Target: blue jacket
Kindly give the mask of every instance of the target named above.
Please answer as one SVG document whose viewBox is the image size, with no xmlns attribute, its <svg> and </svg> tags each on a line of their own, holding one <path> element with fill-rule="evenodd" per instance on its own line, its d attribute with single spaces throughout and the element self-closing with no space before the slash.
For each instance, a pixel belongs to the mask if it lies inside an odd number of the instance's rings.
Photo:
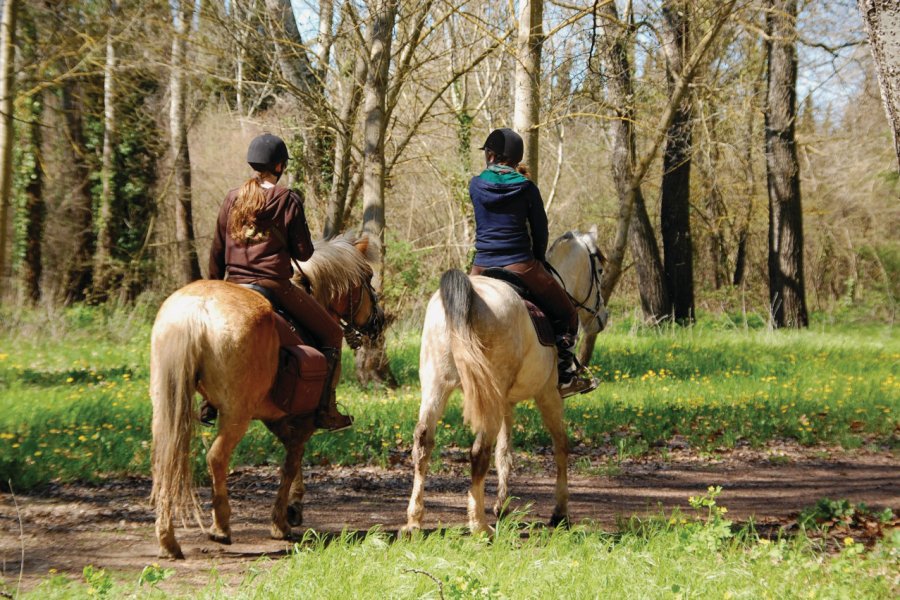
<svg viewBox="0 0 900 600">
<path fill-rule="evenodd" d="M 500 165 L 492 165 L 470 181 L 469 190 L 474 209 L 476 228 L 476 256 L 473 264 L 483 267 L 500 267 L 533 259 L 544 261 L 549 237 L 547 218 L 540 193 L 535 184 L 511 168 Z"/>
</svg>

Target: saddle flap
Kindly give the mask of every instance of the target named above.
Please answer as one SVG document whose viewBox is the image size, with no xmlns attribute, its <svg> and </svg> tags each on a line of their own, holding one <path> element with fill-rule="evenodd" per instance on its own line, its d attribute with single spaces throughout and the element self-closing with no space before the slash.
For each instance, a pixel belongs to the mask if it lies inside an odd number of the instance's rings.
<svg viewBox="0 0 900 600">
<path fill-rule="evenodd" d="M 303 415 L 313 413 L 318 405 L 323 392 L 328 371 L 328 362 L 324 354 L 313 347 L 302 345 L 282 346 L 279 351 L 279 368 L 271 394 L 272 401 L 280 408 L 291 415 Z"/>
</svg>

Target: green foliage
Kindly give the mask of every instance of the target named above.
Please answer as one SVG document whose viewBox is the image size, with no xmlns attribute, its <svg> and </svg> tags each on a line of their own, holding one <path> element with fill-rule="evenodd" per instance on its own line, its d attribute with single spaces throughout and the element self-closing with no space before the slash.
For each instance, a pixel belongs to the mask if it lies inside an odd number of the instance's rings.
<svg viewBox="0 0 900 600">
<path fill-rule="evenodd" d="M 156 587 L 160 583 L 168 579 L 175 574 L 175 570 L 171 568 L 162 568 L 157 562 L 144 567 L 138 580 L 138 585 L 142 586 L 146 585 L 152 588 Z"/>
<path fill-rule="evenodd" d="M 609 464 L 592 464 L 590 457 L 577 463 L 587 469 L 613 469 L 624 459 L 642 456 L 674 440 L 697 451 L 713 452 L 740 444 L 761 447 L 774 440 L 791 439 L 809 445 L 824 443 L 855 447 L 872 444 L 895 448 L 900 404 L 899 347 L 892 329 L 878 328 L 794 333 L 721 329 L 708 324 L 689 329 L 631 329 L 622 323 L 599 337 L 592 368 L 602 383 L 595 392 L 566 400 L 566 418 L 576 457 L 582 449 L 609 448 Z M 138 310 L 78 306 L 49 315 L 38 311 L 5 311 L 0 316 L 0 478 L 20 491 L 52 480 L 97 479 L 110 474 L 148 473 L 151 407 L 147 396 L 149 332 L 154 305 L 149 302 Z M 410 452 L 419 403 L 417 331 L 393 332 L 388 339 L 389 357 L 402 386 L 398 390 L 362 389 L 353 382 L 352 354 L 346 352 L 339 400 L 357 419 L 353 429 L 337 435 L 314 435 L 304 455 L 308 464 L 392 464 Z M 284 450 L 260 423 L 254 423 L 235 453 L 234 464 L 280 463 Z M 517 407 L 513 432 L 514 447 L 527 452 L 549 448 L 551 441 L 533 404 L 527 401 Z M 455 393 L 437 427 L 437 448 L 468 448 L 473 436 L 462 421 L 460 395 Z M 205 473 L 205 451 L 215 431 L 204 428 L 198 435 L 194 458 L 198 474 Z"/>
<path fill-rule="evenodd" d="M 113 587 L 113 583 L 112 579 L 104 569 L 98 569 L 91 565 L 86 565 L 83 570 L 83 577 L 88 586 L 88 596 L 103 598 L 107 597 Z"/>
<path fill-rule="evenodd" d="M 826 529 L 838 526 L 848 526 L 868 520 L 873 520 L 880 523 L 888 523 L 895 517 L 890 507 L 874 513 L 865 503 L 851 504 L 848 499 L 833 500 L 826 498 L 821 498 L 816 504 L 803 510 L 798 519 L 800 526 L 806 528 L 819 528 Z"/>
</svg>

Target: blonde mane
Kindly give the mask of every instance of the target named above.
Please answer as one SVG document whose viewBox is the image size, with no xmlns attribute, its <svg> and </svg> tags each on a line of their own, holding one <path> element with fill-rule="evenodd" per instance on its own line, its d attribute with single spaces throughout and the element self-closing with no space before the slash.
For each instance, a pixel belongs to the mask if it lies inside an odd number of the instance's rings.
<svg viewBox="0 0 900 600">
<path fill-rule="evenodd" d="M 319 239 L 314 242 L 314 253 L 308 261 L 300 263 L 303 275 L 309 280 L 314 298 L 323 306 L 327 306 L 335 299 L 366 280 L 372 272 L 369 262 L 374 245 L 366 238 L 357 238 L 351 234 L 344 234 L 330 240 Z M 355 244 L 364 240 L 367 244 L 366 253 L 361 252 Z"/>
</svg>

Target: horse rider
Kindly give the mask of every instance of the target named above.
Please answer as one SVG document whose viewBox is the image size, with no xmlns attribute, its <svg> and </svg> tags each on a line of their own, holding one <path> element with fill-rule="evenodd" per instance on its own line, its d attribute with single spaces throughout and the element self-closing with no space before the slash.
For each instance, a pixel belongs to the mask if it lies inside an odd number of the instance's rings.
<svg viewBox="0 0 900 600">
<path fill-rule="evenodd" d="M 267 290 L 281 308 L 302 327 L 316 338 L 317 345 L 329 361 L 329 373 L 333 373 L 315 413 L 315 426 L 333 432 L 352 426 L 353 418 L 338 411 L 334 389 L 340 376 L 340 360 L 343 332 L 336 319 L 308 293 L 292 283 L 292 259 L 305 262 L 312 256 L 314 249 L 304 211 L 303 199 L 297 191 L 278 185 L 289 158 L 287 147 L 282 139 L 270 133 L 264 133 L 251 141 L 247 153 L 247 161 L 254 173 L 242 186 L 228 191 L 219 213 L 209 259 L 209 279 L 225 279 L 236 284 L 254 284 Z M 201 421 L 211 422 L 208 410 L 212 406 L 206 405 L 201 412 Z"/>
<path fill-rule="evenodd" d="M 566 291 L 544 266 L 549 235 L 547 218 L 540 192 L 536 184 L 528 179 L 528 169 L 522 162 L 524 146 L 521 136 L 509 128 L 494 129 L 480 149 L 485 153 L 486 169 L 470 180 L 469 193 L 473 205 L 476 225 L 475 258 L 470 274 L 479 275 L 488 268 L 499 267 L 512 272 L 518 276 L 548 316 L 555 334 L 558 353 L 558 377 L 560 394 L 565 397 L 595 389 L 598 384 L 577 361 L 572 351 L 577 334 L 578 322 L 576 309 Z"/>
</svg>

